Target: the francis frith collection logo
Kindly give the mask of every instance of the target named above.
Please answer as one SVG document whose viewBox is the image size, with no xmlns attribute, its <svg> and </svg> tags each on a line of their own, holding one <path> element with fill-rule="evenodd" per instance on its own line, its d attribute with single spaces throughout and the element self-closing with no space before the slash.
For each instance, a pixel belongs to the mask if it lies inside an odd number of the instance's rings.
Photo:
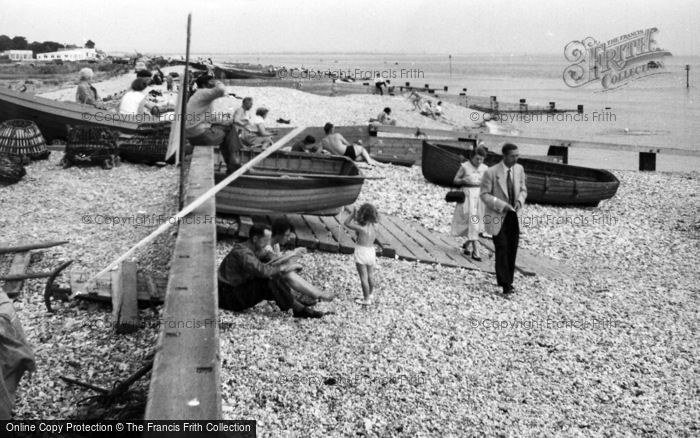
<svg viewBox="0 0 700 438">
<path fill-rule="evenodd" d="M 614 38 L 605 42 L 599 42 L 590 36 L 580 41 L 571 41 L 565 48 L 564 53 L 566 60 L 573 63 L 563 71 L 563 79 L 566 85 L 573 88 L 582 86 L 599 81 L 603 88 L 607 90 L 622 87 L 631 81 L 656 74 L 663 73 L 665 68 L 663 58 L 671 56 L 670 52 L 658 47 L 654 37 L 658 31 L 657 27 L 640 30 Z"/>
</svg>

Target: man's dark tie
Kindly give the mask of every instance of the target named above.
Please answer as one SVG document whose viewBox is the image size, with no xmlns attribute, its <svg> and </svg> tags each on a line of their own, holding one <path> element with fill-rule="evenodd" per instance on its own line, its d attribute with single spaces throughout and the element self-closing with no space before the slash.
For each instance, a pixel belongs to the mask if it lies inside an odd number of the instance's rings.
<svg viewBox="0 0 700 438">
<path fill-rule="evenodd" d="M 511 206 L 515 207 L 516 200 L 515 199 L 515 193 L 513 181 L 511 172 L 511 168 L 509 168 L 507 174 L 507 186 L 509 201 L 511 205 Z"/>
</svg>

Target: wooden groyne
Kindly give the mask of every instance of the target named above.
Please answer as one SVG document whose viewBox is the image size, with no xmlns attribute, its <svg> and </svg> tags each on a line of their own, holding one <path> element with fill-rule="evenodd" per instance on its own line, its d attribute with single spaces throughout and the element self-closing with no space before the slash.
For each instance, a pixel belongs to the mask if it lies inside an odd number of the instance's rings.
<svg viewBox="0 0 700 438">
<path fill-rule="evenodd" d="M 159 336 L 151 379 L 145 419 L 150 420 L 212 420 L 221 419 L 221 396 L 216 255 L 216 226 L 212 219 L 215 215 L 215 201 L 212 197 L 184 218 L 179 224 L 177 241 L 172 259 Z M 199 146 L 194 149 L 186 192 L 185 205 L 214 187 L 214 157 L 213 148 Z"/>
</svg>

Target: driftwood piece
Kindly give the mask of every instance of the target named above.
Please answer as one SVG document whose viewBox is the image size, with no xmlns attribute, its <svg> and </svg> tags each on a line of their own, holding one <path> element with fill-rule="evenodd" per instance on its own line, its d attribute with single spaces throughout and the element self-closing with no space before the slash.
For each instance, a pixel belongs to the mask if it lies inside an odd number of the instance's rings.
<svg viewBox="0 0 700 438">
<path fill-rule="evenodd" d="M 115 330 L 117 334 L 130 333 L 138 330 L 139 326 L 139 319 L 137 293 L 137 267 L 135 262 L 131 261 L 124 261 L 120 267 L 112 272 L 112 303 L 113 307 L 112 314 Z"/>
<path fill-rule="evenodd" d="M 47 242 L 42 242 L 26 244 L 21 245 L 17 246 L 6 246 L 0 247 L 0 254 L 19 252 L 24 252 L 36 249 L 42 249 L 65 244 L 70 242 L 66 241 L 49 241 Z"/>
<path fill-rule="evenodd" d="M 47 281 L 44 295 L 45 303 L 48 312 L 53 313 L 53 310 L 51 306 L 51 299 L 54 297 L 59 298 L 63 300 L 67 300 L 71 289 L 60 289 L 54 286 L 53 282 L 60 273 L 72 263 L 72 259 L 62 264 L 52 272 Z"/>
<path fill-rule="evenodd" d="M 28 252 L 20 252 L 15 255 L 12 262 L 9 272 L 9 276 L 20 275 L 25 274 L 26 270 L 30 263 L 31 259 L 31 254 Z M 23 280 L 6 280 L 3 288 L 8 297 L 13 298 L 19 295 L 23 285 Z"/>
</svg>

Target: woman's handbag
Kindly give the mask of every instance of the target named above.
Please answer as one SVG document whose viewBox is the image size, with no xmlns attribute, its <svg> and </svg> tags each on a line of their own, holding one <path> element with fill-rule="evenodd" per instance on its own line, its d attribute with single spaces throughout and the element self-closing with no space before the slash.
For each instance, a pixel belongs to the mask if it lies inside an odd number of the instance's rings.
<svg viewBox="0 0 700 438">
<path fill-rule="evenodd" d="M 445 199 L 446 202 L 450 203 L 454 202 L 455 203 L 464 203 L 466 197 L 464 191 L 455 190 L 454 191 L 450 191 L 446 194 Z"/>
</svg>

